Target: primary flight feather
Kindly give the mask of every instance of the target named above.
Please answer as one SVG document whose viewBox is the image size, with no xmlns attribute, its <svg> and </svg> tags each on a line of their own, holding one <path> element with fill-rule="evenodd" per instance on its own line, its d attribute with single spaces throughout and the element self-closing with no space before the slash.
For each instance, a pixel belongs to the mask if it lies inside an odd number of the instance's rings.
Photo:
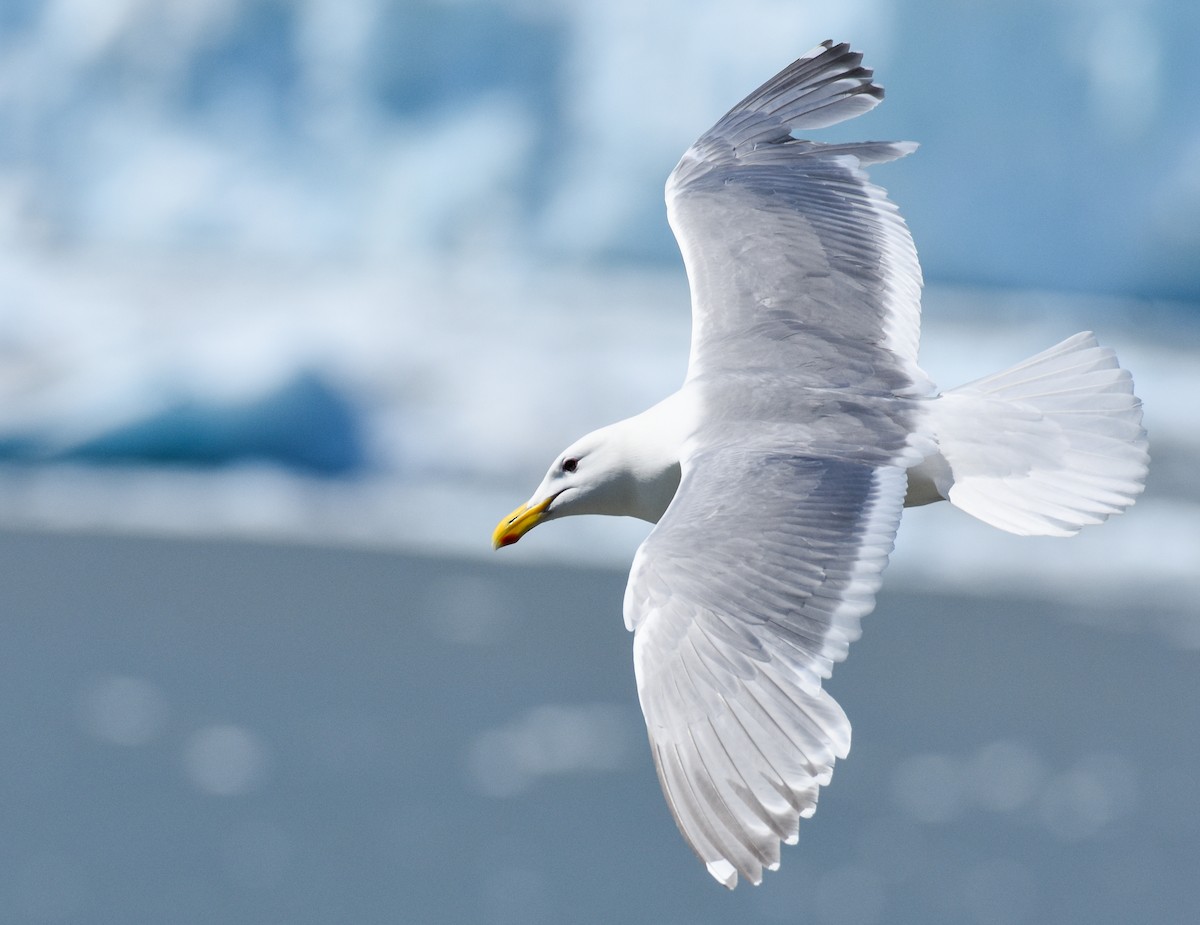
<svg viewBox="0 0 1200 925">
<path fill-rule="evenodd" d="M 822 686 L 872 610 L 903 507 L 942 499 L 999 528 L 1023 535 L 1069 535 L 1131 505 L 1143 487 L 1148 459 L 1140 409 L 1129 374 L 1085 332 L 1003 372 L 941 394 L 918 365 L 921 274 L 912 238 L 897 209 L 863 169 L 913 152 L 914 143 L 815 143 L 794 136 L 860 115 L 880 102 L 884 92 L 848 45 L 824 42 L 745 98 L 689 148 L 666 182 L 667 211 L 691 285 L 693 323 L 688 373 L 680 390 L 644 413 L 586 435 L 558 456 L 531 499 L 496 526 L 494 545 L 509 545 L 538 523 L 577 513 L 628 515 L 658 524 L 636 553 L 624 601 L 625 624 L 633 631 L 636 682 L 661 785 L 680 832 L 719 882 L 732 888 L 740 875 L 757 884 L 815 809 L 819 790 L 850 746 L 850 723 Z"/>
</svg>

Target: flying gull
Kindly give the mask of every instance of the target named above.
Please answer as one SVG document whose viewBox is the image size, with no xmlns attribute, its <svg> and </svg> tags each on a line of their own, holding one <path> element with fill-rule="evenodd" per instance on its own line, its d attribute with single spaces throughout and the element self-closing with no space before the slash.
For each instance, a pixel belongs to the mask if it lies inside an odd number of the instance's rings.
<svg viewBox="0 0 1200 925">
<path fill-rule="evenodd" d="M 732 889 L 741 875 L 756 884 L 779 863 L 780 842 L 792 843 L 851 740 L 849 719 L 821 685 L 860 633 L 860 619 L 872 609 L 903 507 L 943 500 L 996 527 L 1020 535 L 1069 536 L 1130 506 L 1143 487 L 1149 456 L 1130 376 L 1090 333 L 1081 333 L 1003 372 L 942 393 L 917 365 L 921 271 L 904 219 L 863 169 L 910 154 L 917 145 L 904 142 L 817 143 L 794 136 L 863 114 L 884 97 L 858 52 L 827 40 L 746 97 L 687 150 L 666 183 L 667 212 L 691 282 L 693 324 L 687 375 L 681 389 L 647 411 L 584 436 L 558 456 L 530 500 L 497 525 L 494 546 L 510 545 L 538 523 L 574 514 L 628 515 L 657 524 L 635 556 L 624 600 L 625 625 L 633 632 L 636 682 L 660 783 L 680 831 L 717 881 Z"/>
</svg>

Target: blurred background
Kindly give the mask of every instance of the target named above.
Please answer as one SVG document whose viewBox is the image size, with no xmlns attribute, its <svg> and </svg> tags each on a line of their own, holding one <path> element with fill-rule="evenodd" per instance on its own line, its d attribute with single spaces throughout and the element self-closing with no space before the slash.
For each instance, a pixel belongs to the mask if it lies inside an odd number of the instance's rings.
<svg viewBox="0 0 1200 925">
<path fill-rule="evenodd" d="M 632 0 L 4 0 L 0 12 L 0 723 L 0 919 L 18 922 L 656 922 L 968 923 L 1190 921 L 1200 901 L 1200 731 L 1200 401 L 1200 101 L 1186 74 L 1200 39 L 1200 7 L 1190 0 L 843 0 L 695 0 L 649 4 Z M 874 172 L 910 222 L 927 276 L 922 364 L 945 387 L 997 370 L 1085 328 L 1116 349 L 1145 402 L 1153 459 L 1147 492 L 1131 513 L 1069 541 L 1016 539 L 937 507 L 907 513 L 877 612 L 830 686 L 855 723 L 855 747 L 779 871 L 758 890 L 716 888 L 674 831 L 646 750 L 619 605 L 627 567 L 647 525 L 615 521 L 554 524 L 492 559 L 490 528 L 534 487 L 555 452 L 583 432 L 646 407 L 678 386 L 686 364 L 688 288 L 663 212 L 662 182 L 685 148 L 736 100 L 825 37 L 853 42 L 889 93 L 883 106 L 819 139 L 913 139 L 920 151 Z"/>
</svg>

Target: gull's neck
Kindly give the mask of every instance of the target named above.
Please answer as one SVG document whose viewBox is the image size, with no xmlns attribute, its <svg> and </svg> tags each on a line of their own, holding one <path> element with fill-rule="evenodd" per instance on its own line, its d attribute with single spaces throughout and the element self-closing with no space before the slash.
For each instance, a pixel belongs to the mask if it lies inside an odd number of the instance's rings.
<svg viewBox="0 0 1200 925">
<path fill-rule="evenodd" d="M 629 482 L 631 515 L 656 524 L 674 497 L 680 481 L 680 464 L 684 444 L 693 427 L 692 416 L 683 392 L 677 392 L 644 412 L 610 426 L 610 438 L 619 443 L 619 451 Z"/>
</svg>

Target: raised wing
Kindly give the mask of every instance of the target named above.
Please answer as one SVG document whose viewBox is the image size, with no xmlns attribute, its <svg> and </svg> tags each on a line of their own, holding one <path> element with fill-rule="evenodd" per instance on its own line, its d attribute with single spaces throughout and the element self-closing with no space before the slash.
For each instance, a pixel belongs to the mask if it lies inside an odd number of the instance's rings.
<svg viewBox="0 0 1200 925">
<path fill-rule="evenodd" d="M 684 462 L 681 485 L 671 506 L 637 553 L 624 600 L 626 624 L 635 631 L 634 658 L 638 689 L 660 782 L 682 834 L 718 881 L 732 889 L 740 874 L 755 883 L 779 862 L 779 843 L 796 841 L 799 821 L 815 811 L 818 787 L 829 781 L 835 759 L 848 754 L 851 727 L 839 705 L 821 687 L 859 632 L 859 619 L 871 610 L 899 519 L 907 480 L 904 468 L 789 455 L 759 448 L 725 446 L 699 451 Z"/>
<path fill-rule="evenodd" d="M 913 143 L 870 142 L 828 145 L 794 139 L 792 131 L 820 128 L 861 114 L 876 105 L 884 94 L 849 45 L 826 42 L 801 58 L 738 104 L 686 152 L 666 183 L 668 216 L 684 258 L 692 290 L 693 327 L 689 377 L 722 370 L 774 368 L 805 376 L 812 385 L 842 384 L 877 393 L 926 394 L 933 388 L 917 365 L 921 276 L 913 242 L 904 222 L 882 189 L 870 183 L 861 167 L 898 158 L 916 149 Z M 834 369 L 836 383 L 825 378 Z"/>
<path fill-rule="evenodd" d="M 687 151 L 667 182 L 668 213 L 687 266 L 693 297 L 693 336 L 685 397 L 696 418 L 683 458 L 681 486 L 660 522 L 638 552 L 625 596 L 626 623 L 633 631 L 638 690 L 661 783 L 681 832 L 718 880 L 731 888 L 740 874 L 756 883 L 779 862 L 779 842 L 791 842 L 850 743 L 850 723 L 821 685 L 859 633 L 859 619 L 871 609 L 893 541 L 906 488 L 905 469 L 931 450 L 914 398 L 929 395 L 933 387 L 916 364 L 921 276 L 911 237 L 895 208 L 861 168 L 908 154 L 915 146 L 902 143 L 817 144 L 792 138 L 792 131 L 827 126 L 871 109 L 883 95 L 856 52 L 827 42 L 800 59 L 736 106 Z"/>
</svg>

